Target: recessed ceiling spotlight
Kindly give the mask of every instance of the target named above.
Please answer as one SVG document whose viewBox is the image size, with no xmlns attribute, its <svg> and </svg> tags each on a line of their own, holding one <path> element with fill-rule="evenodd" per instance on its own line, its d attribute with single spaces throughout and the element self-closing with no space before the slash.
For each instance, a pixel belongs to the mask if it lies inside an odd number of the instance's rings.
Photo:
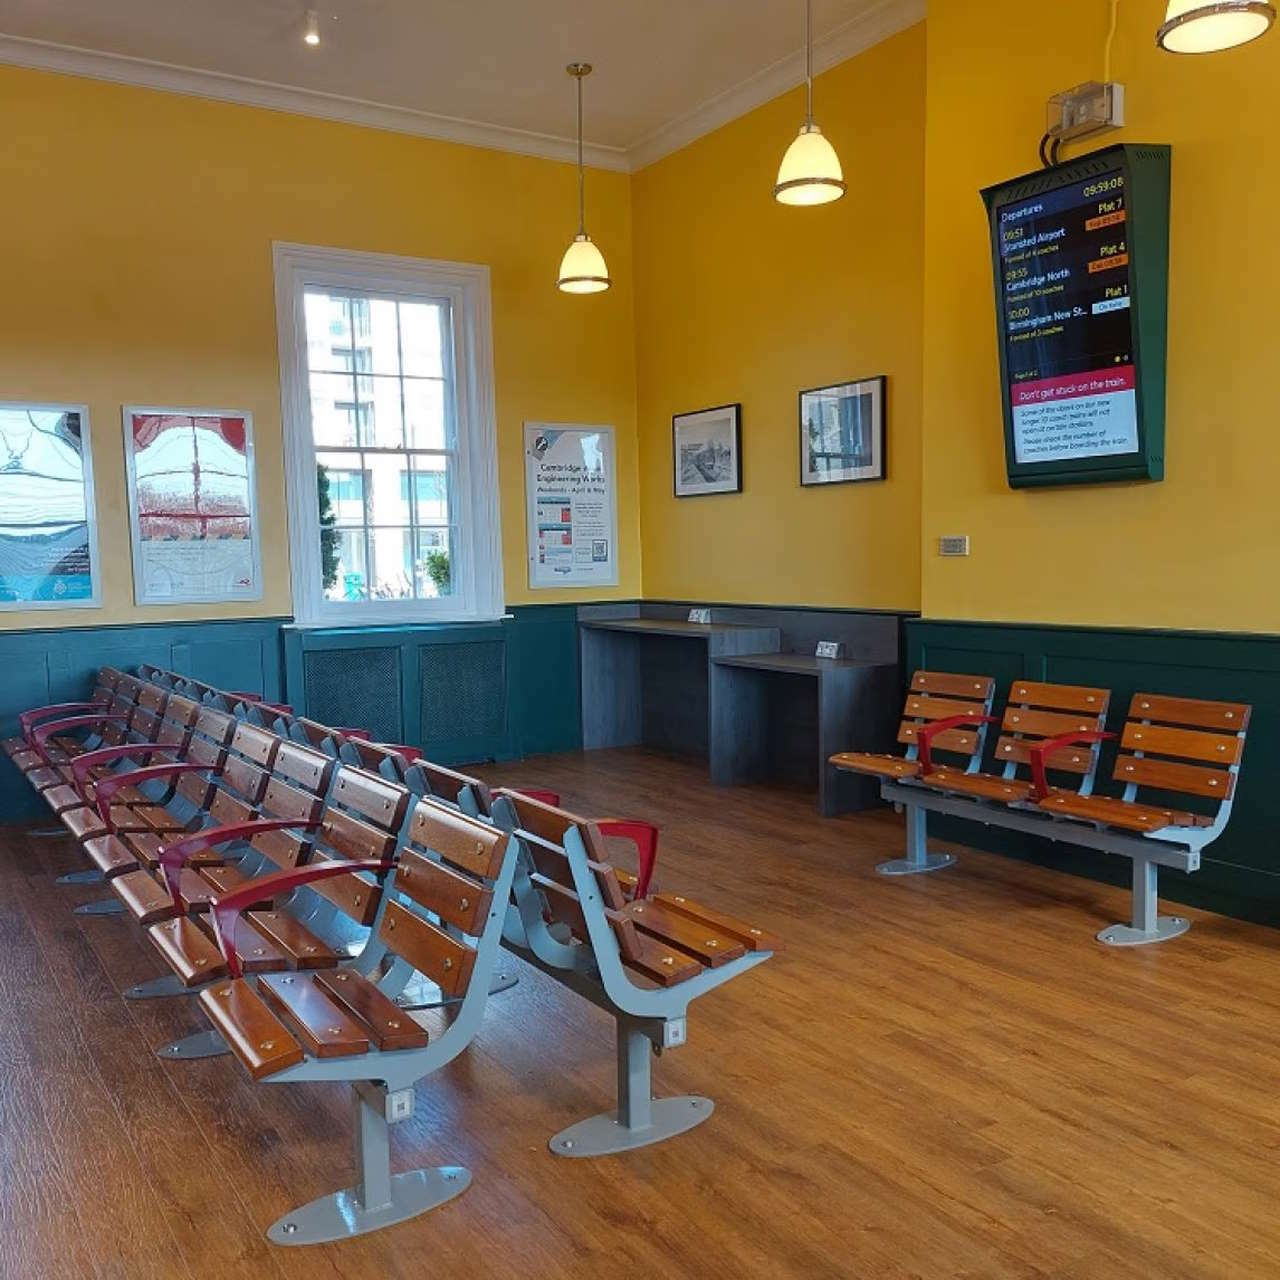
<svg viewBox="0 0 1280 1280">
<path fill-rule="evenodd" d="M 310 46 L 318 46 L 320 42 L 319 17 L 316 9 L 310 9 L 306 11 L 304 36 L 303 41 Z"/>
</svg>

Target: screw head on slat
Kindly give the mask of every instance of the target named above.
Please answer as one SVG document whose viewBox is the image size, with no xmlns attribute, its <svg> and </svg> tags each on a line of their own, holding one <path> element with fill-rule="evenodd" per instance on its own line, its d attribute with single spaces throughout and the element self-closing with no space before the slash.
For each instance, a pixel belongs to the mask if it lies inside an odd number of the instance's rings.
<svg viewBox="0 0 1280 1280">
<path fill-rule="evenodd" d="M 339 973 L 334 975 L 336 980 L 344 982 L 348 980 L 349 975 L 345 973 Z"/>
<path fill-rule="evenodd" d="M 443 968 L 447 971 L 451 969 L 454 963 L 452 958 L 446 956 L 443 961 Z"/>
<path fill-rule="evenodd" d="M 748 931 L 754 936 L 761 936 L 761 930 L 757 928 L 752 928 Z"/>
<path fill-rule="evenodd" d="M 709 948 L 713 949 L 718 946 L 717 940 L 713 939 L 709 939 L 705 941 L 705 945 Z"/>
<path fill-rule="evenodd" d="M 462 910 L 467 910 L 470 906 L 470 899 L 464 896 L 459 900 L 459 908 Z"/>
<path fill-rule="evenodd" d="M 1219 779 L 1210 779 L 1208 784 L 1212 787 L 1215 787 L 1219 785 Z"/>
<path fill-rule="evenodd" d="M 260 1042 L 259 1047 L 261 1051 L 268 1052 L 275 1048 L 275 1042 L 270 1040 Z"/>
<path fill-rule="evenodd" d="M 666 956 L 661 959 L 661 964 L 668 966 L 674 966 L 674 959 L 670 956 Z"/>
</svg>

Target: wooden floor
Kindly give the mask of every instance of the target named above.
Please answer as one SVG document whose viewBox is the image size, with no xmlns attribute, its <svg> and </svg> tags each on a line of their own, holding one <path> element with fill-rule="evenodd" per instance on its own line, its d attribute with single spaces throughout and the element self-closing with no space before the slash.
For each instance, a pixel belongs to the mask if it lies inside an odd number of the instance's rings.
<svg viewBox="0 0 1280 1280">
<path fill-rule="evenodd" d="M 519 963 L 520 985 L 494 999 L 472 1050 L 418 1088 L 418 1115 L 393 1131 L 395 1166 L 464 1162 L 475 1180 L 462 1198 L 420 1220 L 351 1244 L 294 1251 L 267 1246 L 262 1231 L 289 1207 L 350 1182 L 350 1107 L 344 1087 L 253 1085 L 233 1059 L 163 1065 L 150 1050 L 203 1024 L 194 1000 L 124 1002 L 120 990 L 163 969 L 135 928 L 119 919 L 72 917 L 70 906 L 101 893 L 53 887 L 52 874 L 81 865 L 70 842 L 0 832 L 0 1276 L 16 1278 L 275 1277 L 859 1277 L 1223 1277 L 1280 1277 L 1280 934 L 1197 912 L 1191 934 L 1160 949 L 1107 951 L 1092 933 L 1126 911 L 1122 891 L 968 851 L 957 868 L 931 878 L 884 880 L 872 866 L 901 847 L 901 822 L 889 812 L 822 822 L 807 796 L 766 790 L 714 791 L 701 771 L 633 750 L 535 760 L 484 771 L 491 779 L 554 787 L 580 812 L 649 815 L 663 826 L 659 883 L 772 927 L 788 941 L 786 953 L 693 1006 L 689 1045 L 654 1063 L 657 1092 L 706 1092 L 717 1108 L 705 1126 L 660 1147 L 602 1161 L 557 1160 L 545 1148 L 550 1133 L 611 1103 L 614 1066 L 611 1020 Z"/>
</svg>

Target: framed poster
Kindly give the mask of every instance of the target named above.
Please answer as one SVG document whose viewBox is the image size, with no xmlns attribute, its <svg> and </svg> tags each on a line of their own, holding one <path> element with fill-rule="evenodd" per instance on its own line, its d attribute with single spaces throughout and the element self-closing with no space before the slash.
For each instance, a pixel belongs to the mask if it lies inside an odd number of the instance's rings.
<svg viewBox="0 0 1280 1280">
<path fill-rule="evenodd" d="M 803 391 L 800 395 L 800 479 L 803 486 L 885 479 L 885 405 L 886 377 L 878 376 L 871 378 Z"/>
<path fill-rule="evenodd" d="M 83 405 L 0 402 L 0 610 L 100 606 L 100 593 L 88 409 Z"/>
<path fill-rule="evenodd" d="M 741 404 L 736 403 L 673 416 L 673 447 L 674 493 L 676 498 L 742 492 L 741 451 Z"/>
<path fill-rule="evenodd" d="M 616 585 L 618 581 L 615 454 L 613 428 L 526 422 L 524 426 L 529 583 L 531 588 Z"/>
<path fill-rule="evenodd" d="M 123 413 L 132 543 L 135 600 L 138 605 L 255 600 L 262 594 L 251 414 L 242 411 L 125 406 Z"/>
</svg>

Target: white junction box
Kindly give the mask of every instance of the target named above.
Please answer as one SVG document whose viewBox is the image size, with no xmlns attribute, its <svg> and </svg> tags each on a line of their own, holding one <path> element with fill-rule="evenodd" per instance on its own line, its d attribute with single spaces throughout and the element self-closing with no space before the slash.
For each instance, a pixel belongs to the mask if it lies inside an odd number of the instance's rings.
<svg viewBox="0 0 1280 1280">
<path fill-rule="evenodd" d="M 1055 95 L 1048 100 L 1046 119 L 1046 133 L 1052 138 L 1064 141 L 1077 139 L 1123 126 L 1125 119 L 1124 105 L 1125 101 L 1124 87 L 1121 83 L 1089 81 Z"/>
<path fill-rule="evenodd" d="M 970 541 L 968 535 L 944 535 L 939 538 L 939 555 L 946 557 L 968 556 L 970 552 Z"/>
</svg>

